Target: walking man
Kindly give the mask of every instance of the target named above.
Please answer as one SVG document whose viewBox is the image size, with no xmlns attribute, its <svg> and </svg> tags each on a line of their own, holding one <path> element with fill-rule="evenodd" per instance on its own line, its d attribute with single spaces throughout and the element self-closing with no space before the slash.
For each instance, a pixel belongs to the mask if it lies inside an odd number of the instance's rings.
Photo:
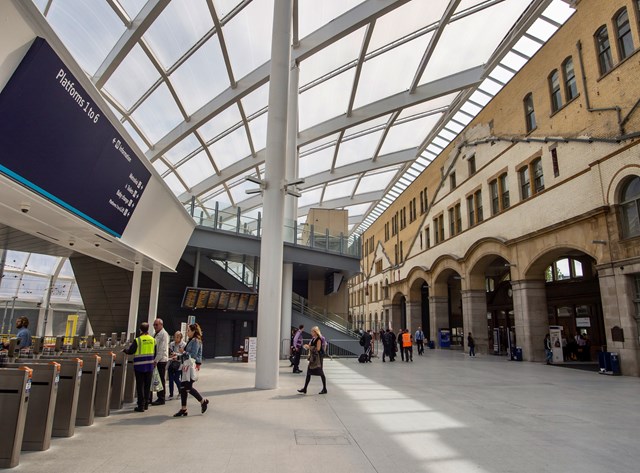
<svg viewBox="0 0 640 473">
<path fill-rule="evenodd" d="M 424 351 L 424 341 L 425 337 L 423 332 L 420 325 L 415 333 L 415 339 L 417 347 L 418 354 L 419 356 L 423 355 Z"/>
</svg>

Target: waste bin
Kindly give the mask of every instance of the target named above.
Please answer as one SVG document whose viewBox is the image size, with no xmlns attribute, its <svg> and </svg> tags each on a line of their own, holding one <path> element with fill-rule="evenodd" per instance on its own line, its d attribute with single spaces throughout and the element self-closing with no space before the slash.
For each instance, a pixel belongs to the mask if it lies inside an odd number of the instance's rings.
<svg viewBox="0 0 640 473">
<path fill-rule="evenodd" d="M 523 356 L 522 347 L 515 347 L 514 354 L 514 360 L 517 361 L 523 361 Z"/>
<path fill-rule="evenodd" d="M 599 371 L 601 374 L 616 375 L 620 375 L 620 369 L 619 354 L 616 352 L 598 352 Z"/>
</svg>

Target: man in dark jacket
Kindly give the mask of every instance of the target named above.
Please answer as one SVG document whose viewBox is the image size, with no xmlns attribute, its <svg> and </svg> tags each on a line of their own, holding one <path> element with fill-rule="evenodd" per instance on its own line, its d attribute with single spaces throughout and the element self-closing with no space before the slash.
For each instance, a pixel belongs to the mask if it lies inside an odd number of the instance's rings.
<svg viewBox="0 0 640 473">
<path fill-rule="evenodd" d="M 395 334 L 388 328 L 387 328 L 382 338 L 384 348 L 383 357 L 383 362 L 385 362 L 385 355 L 388 356 L 391 362 L 395 361 Z"/>
</svg>

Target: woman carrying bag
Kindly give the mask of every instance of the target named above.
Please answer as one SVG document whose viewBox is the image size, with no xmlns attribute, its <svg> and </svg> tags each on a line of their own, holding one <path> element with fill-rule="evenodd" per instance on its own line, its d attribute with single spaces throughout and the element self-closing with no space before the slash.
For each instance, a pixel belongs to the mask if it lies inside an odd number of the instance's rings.
<svg viewBox="0 0 640 473">
<path fill-rule="evenodd" d="M 180 392 L 181 374 L 181 370 L 180 351 L 184 349 L 186 344 L 183 339 L 182 333 L 178 330 L 174 335 L 174 341 L 171 342 L 169 346 L 169 355 L 170 361 L 168 370 L 169 376 L 169 390 L 170 392 L 169 399 L 173 399 L 174 391 L 174 383 Z"/>
<path fill-rule="evenodd" d="M 208 399 L 203 399 L 193 385 L 197 379 L 197 375 L 202 361 L 202 332 L 198 324 L 192 324 L 187 326 L 187 332 L 188 342 L 178 357 L 182 363 L 182 378 L 180 390 L 181 400 L 181 409 L 173 417 L 187 416 L 187 399 L 189 393 L 201 403 L 201 412 L 205 413 L 209 403 Z"/>
<path fill-rule="evenodd" d="M 312 375 L 321 377 L 323 388 L 318 394 L 327 394 L 326 383 L 326 378 L 322 366 L 321 349 L 322 351 L 322 335 L 318 327 L 315 326 L 310 330 L 313 337 L 309 344 L 305 344 L 304 347 L 309 350 L 309 358 L 308 356 L 309 363 L 304 387 L 297 392 L 305 394 Z"/>
</svg>

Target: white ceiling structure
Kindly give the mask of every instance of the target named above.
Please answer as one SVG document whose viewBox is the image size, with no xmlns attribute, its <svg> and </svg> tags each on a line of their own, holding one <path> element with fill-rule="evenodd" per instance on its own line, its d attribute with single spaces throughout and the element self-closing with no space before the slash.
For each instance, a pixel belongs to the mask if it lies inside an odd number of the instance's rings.
<svg viewBox="0 0 640 473">
<path fill-rule="evenodd" d="M 362 233 L 456 136 L 574 12 L 568 0 L 294 0 L 292 58 L 299 71 L 298 126 L 299 176 L 305 179 L 298 202 L 298 220 L 304 221 L 309 209 L 318 207 L 348 209 L 350 233 Z M 197 213 L 211 215 L 217 203 L 220 211 L 256 216 L 262 209 L 261 196 L 244 193 L 255 186 L 244 179 L 248 176 L 264 177 L 273 0 L 33 0 L 35 6 L 97 88 L 129 134 L 179 200 L 189 209 L 194 198 Z M 18 266 L 4 270 L 25 276 L 30 270 Z M 57 259 L 49 276 L 69 265 Z M 4 277 L 2 291 L 13 291 L 5 285 L 11 277 Z"/>
</svg>

